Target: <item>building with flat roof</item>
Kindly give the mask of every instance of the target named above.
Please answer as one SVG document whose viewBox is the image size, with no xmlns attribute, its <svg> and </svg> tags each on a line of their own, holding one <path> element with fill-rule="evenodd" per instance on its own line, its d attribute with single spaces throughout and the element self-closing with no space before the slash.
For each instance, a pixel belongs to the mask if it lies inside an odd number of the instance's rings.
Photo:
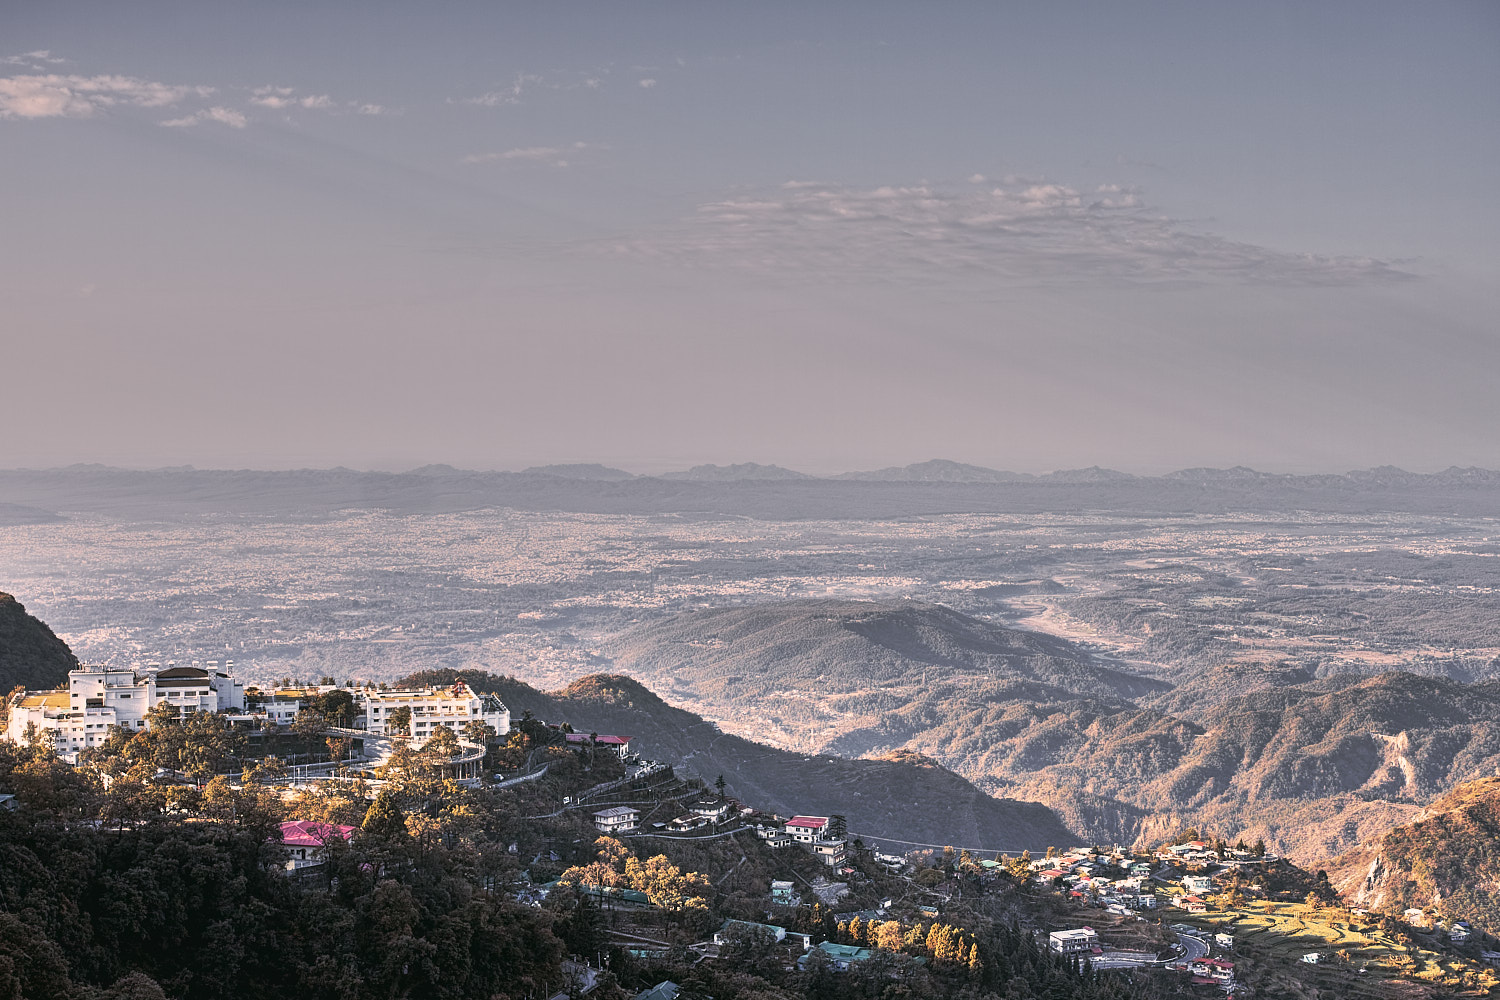
<svg viewBox="0 0 1500 1000">
<path fill-rule="evenodd" d="M 715 932 L 713 939 L 715 944 L 723 945 L 740 937 L 755 936 L 764 938 L 773 943 L 778 943 L 786 939 L 787 931 L 779 926 L 734 919 L 727 919 L 719 930 Z"/>
<path fill-rule="evenodd" d="M 390 735 L 391 717 L 398 709 L 405 708 L 411 711 L 409 734 L 414 740 L 423 741 L 443 726 L 459 733 L 469 722 L 480 721 L 490 726 L 498 736 L 508 733 L 510 728 L 510 712 L 495 695 L 479 695 L 461 681 L 449 687 L 429 687 L 399 690 L 353 689 L 356 711 L 363 714 L 364 726 L 355 725 L 374 733 Z"/>
<path fill-rule="evenodd" d="M 70 671 L 67 686 L 61 690 L 19 692 L 9 700 L 10 715 L 4 737 L 15 743 L 25 742 L 28 728 L 51 736 L 59 753 L 70 754 L 105 743 L 112 725 L 131 730 L 147 728 L 150 709 L 165 702 L 181 714 L 243 710 L 245 703 L 244 686 L 227 672 L 218 669 L 216 660 L 208 666 L 168 664 L 165 669 L 137 669 L 89 665 Z"/>
<path fill-rule="evenodd" d="M 868 960 L 875 952 L 871 949 L 825 941 L 818 944 L 807 953 L 797 959 L 798 969 L 805 968 L 808 961 L 814 953 L 820 952 L 827 957 L 834 968 L 840 971 L 847 970 L 850 966 Z"/>
<path fill-rule="evenodd" d="M 1050 932 L 1048 946 L 1050 950 L 1057 954 L 1068 954 L 1091 953 L 1099 947 L 1099 939 L 1097 934 L 1090 926 L 1076 929 Z"/>
</svg>

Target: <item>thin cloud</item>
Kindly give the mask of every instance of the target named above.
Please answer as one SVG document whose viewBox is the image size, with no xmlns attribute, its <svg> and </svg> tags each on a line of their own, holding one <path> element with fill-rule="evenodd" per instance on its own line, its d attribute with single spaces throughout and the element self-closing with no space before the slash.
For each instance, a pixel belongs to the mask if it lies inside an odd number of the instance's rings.
<svg viewBox="0 0 1500 1000">
<path fill-rule="evenodd" d="M 567 157 L 576 155 L 591 148 L 590 143 L 576 142 L 570 145 L 558 147 L 542 146 L 515 148 L 499 152 L 469 154 L 459 161 L 464 164 L 480 164 L 510 162 L 537 163 L 560 167 L 570 166 Z"/>
<path fill-rule="evenodd" d="M 860 280 L 940 280 L 967 275 L 993 280 L 1039 281 L 1114 280 L 1136 283 L 1219 280 L 1314 285 L 1393 281 L 1412 277 L 1389 260 L 1287 252 L 1194 231 L 1146 203 L 1138 190 L 1109 184 L 1086 191 L 1055 182 L 1011 177 L 992 184 L 974 179 L 955 189 L 926 184 L 865 189 L 825 183 L 790 182 L 773 191 L 703 204 L 689 220 L 647 237 L 615 245 L 617 251 L 671 259 L 687 265 L 713 264 L 766 271 Z"/>
<path fill-rule="evenodd" d="M 103 110 L 119 106 L 151 108 L 172 107 L 191 97 L 206 97 L 215 92 L 212 87 L 173 85 L 126 76 L 110 75 L 91 76 L 47 74 L 0 77 L 0 117 L 30 119 L 57 117 L 72 118 L 88 118 Z"/>
<path fill-rule="evenodd" d="M 177 119 L 165 120 L 159 123 L 165 127 L 191 127 L 204 122 L 214 122 L 238 129 L 246 127 L 248 118 L 241 112 L 221 106 L 214 106 Z"/>
<path fill-rule="evenodd" d="M 543 78 L 534 74 L 518 73 L 509 87 L 493 90 L 477 96 L 464 99 L 463 103 L 483 107 L 494 107 L 519 104 L 527 90 L 541 83 Z"/>
<path fill-rule="evenodd" d="M 653 78 L 645 78 L 638 81 L 641 88 L 648 89 L 654 88 L 657 84 L 657 80 Z"/>
<path fill-rule="evenodd" d="M 302 94 L 291 87 L 267 85 L 253 88 L 251 92 L 250 103 L 258 107 L 279 111 L 313 110 L 335 115 L 350 113 L 363 116 L 398 115 L 400 111 L 377 103 L 357 101 L 339 101 L 327 94 Z"/>
<path fill-rule="evenodd" d="M 276 86 L 265 86 L 252 89 L 251 103 L 268 109 L 279 110 L 300 108 L 305 109 L 329 110 L 336 107 L 334 100 L 327 94 L 307 95 L 298 96 L 293 88 Z"/>
<path fill-rule="evenodd" d="M 59 65 L 68 61 L 63 58 L 53 56 L 50 50 L 36 50 L 26 53 L 0 58 L 0 65 L 22 65 L 34 68 L 40 68 L 47 65 Z"/>
</svg>

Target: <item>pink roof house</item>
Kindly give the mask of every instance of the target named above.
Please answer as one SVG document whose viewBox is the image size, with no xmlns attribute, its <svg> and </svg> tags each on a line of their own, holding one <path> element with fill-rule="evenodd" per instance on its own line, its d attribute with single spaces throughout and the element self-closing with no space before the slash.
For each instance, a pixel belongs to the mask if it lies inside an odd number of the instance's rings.
<svg viewBox="0 0 1500 1000">
<path fill-rule="evenodd" d="M 287 853 L 289 870 L 321 863 L 322 851 L 326 844 L 335 839 L 348 842 L 356 829 L 352 826 L 293 820 L 280 824 L 280 841 Z"/>
</svg>

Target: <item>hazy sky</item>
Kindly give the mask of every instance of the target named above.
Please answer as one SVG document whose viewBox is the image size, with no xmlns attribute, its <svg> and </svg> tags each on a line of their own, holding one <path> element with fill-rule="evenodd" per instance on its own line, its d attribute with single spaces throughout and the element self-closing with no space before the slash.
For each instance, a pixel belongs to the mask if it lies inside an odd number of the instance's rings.
<svg viewBox="0 0 1500 1000">
<path fill-rule="evenodd" d="M 686 3 L 53 2 L 0 3 L 0 407 L 7 420 L 0 467 L 95 461 L 132 465 L 408 467 L 434 461 L 482 469 L 597 460 L 645 472 L 703 462 L 762 461 L 823 473 L 944 457 L 1029 472 L 1098 464 L 1142 472 L 1241 463 L 1275 471 L 1500 464 L 1500 3 L 1464 3 Z"/>
</svg>

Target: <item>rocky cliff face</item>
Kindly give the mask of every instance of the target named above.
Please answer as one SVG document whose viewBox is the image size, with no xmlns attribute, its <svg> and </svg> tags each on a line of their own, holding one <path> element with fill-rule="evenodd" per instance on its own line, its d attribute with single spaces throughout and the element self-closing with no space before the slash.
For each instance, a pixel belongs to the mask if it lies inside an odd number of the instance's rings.
<svg viewBox="0 0 1500 1000">
<path fill-rule="evenodd" d="M 1416 813 L 1409 822 L 1388 831 L 1376 841 L 1356 847 L 1332 862 L 1328 868 L 1330 880 L 1347 902 L 1394 915 L 1414 906 L 1445 920 L 1467 919 L 1491 931 L 1500 930 L 1500 776 L 1465 783 Z"/>
</svg>

